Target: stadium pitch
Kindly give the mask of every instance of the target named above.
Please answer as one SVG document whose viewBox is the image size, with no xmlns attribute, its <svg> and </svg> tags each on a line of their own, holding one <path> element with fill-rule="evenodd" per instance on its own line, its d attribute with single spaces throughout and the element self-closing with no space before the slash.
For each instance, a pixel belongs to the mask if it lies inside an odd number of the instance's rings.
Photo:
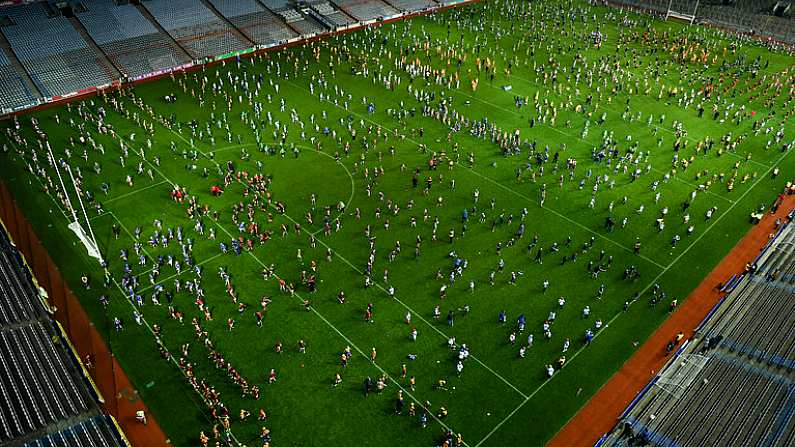
<svg viewBox="0 0 795 447">
<path fill-rule="evenodd" d="M 770 203 L 793 172 L 793 56 L 751 40 L 580 2 L 485 2 L 201 69 L 17 118 L 3 130 L 0 172 L 155 417 L 176 445 L 199 445 L 201 432 L 214 442 L 213 427 L 235 444 L 284 446 L 335 445 L 441 445 L 451 430 L 451 446 L 543 445 L 588 400 L 750 227 L 749 215 Z M 107 275 L 67 227 L 78 198 L 68 180 L 65 193 L 45 148 L 49 143 L 61 168 L 73 168 L 97 242 L 108 263 Z"/>
</svg>

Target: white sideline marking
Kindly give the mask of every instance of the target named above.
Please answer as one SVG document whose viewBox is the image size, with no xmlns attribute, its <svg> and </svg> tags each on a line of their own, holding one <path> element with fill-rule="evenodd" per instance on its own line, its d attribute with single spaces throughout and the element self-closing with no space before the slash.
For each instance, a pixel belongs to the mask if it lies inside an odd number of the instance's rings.
<svg viewBox="0 0 795 447">
<path fill-rule="evenodd" d="M 311 311 L 320 318 L 344 339 L 349 345 L 354 347 L 365 358 L 369 359 L 360 348 L 347 338 L 344 334 L 317 311 L 314 307 L 310 306 Z M 386 374 L 390 381 L 394 383 L 407 395 L 421 406 L 425 404 L 416 398 L 406 390 L 379 366 L 374 362 L 371 363 L 383 374 Z M 173 182 L 158 169 L 147 160 L 145 161 L 168 182 L 173 186 L 177 184 Z M 227 234 L 230 238 L 233 238 L 232 234 L 222 225 L 218 221 L 211 221 L 222 231 Z M 253 258 L 263 267 L 267 266 L 255 255 L 253 251 L 246 252 Z M 429 413 L 443 427 L 448 430 L 450 428 L 435 416 L 434 412 Z M 295 296 L 304 301 L 297 292 L 294 292 Z M 279 277 L 274 271 L 274 276 Z M 134 308 L 134 305 L 131 301 L 130 303 Z M 235 441 L 239 443 L 236 438 Z M 463 445 L 469 445 L 465 443 Z"/>
<path fill-rule="evenodd" d="M 443 336 L 447 340 L 450 338 L 440 330 L 425 319 L 421 313 L 417 312 L 395 296 L 393 299 L 400 304 L 436 332 Z M 470 357 L 523 397 L 527 397 L 524 393 L 497 372 L 493 370 L 484 363 L 478 359 L 474 355 L 470 355 Z M 361 275 L 364 273 L 336 250 L 331 247 L 321 239 L 316 239 L 320 244 L 331 250 L 339 258 L 348 265 L 355 271 Z M 385 293 L 389 294 L 386 289 L 378 282 L 376 280 L 375 286 Z M 286 214 L 281 214 L 294 223 L 297 223 L 292 217 Z"/>
<path fill-rule="evenodd" d="M 370 358 L 354 343 L 346 336 L 332 323 L 326 319 L 323 315 L 310 305 L 310 310 L 323 321 L 341 337 L 345 341 L 347 345 L 351 346 L 358 352 L 393 383 L 422 408 L 424 403 L 415 397 L 412 393 L 407 390 L 380 366 L 375 362 L 370 361 Z M 452 431 L 448 426 L 437 417 L 433 411 L 429 411 L 430 416 L 438 422 L 441 426 L 447 430 Z M 267 267 L 256 255 L 253 251 L 246 251 L 262 268 Z M 231 238 L 234 236 L 222 225 L 216 221 L 213 221 L 219 229 L 225 233 Z M 298 292 L 293 291 L 292 294 L 303 302 L 303 299 Z M 282 279 L 279 275 L 273 272 L 273 275 L 278 279 Z M 464 445 L 469 446 L 464 441 Z"/>
<path fill-rule="evenodd" d="M 149 185 L 143 188 L 138 189 L 112 198 L 108 200 L 104 201 L 104 204 L 108 204 L 136 194 L 155 187 L 162 185 L 166 181 L 161 181 L 154 184 Z"/>
<path fill-rule="evenodd" d="M 614 240 L 594 231 L 582 224 L 562 214 L 551 208 L 541 206 L 541 208 L 547 210 L 566 221 L 602 239 L 607 241 L 620 248 L 630 253 L 635 254 L 633 250 Z M 459 165 L 476 175 L 516 195 L 532 202 L 540 205 L 540 203 L 528 196 L 502 184 L 488 177 L 481 174 L 474 170 L 459 163 Z M 643 255 L 635 255 L 660 268 L 664 268 L 666 267 Z"/>
<path fill-rule="evenodd" d="M 718 216 L 707 229 L 698 236 L 695 241 L 683 250 L 677 257 L 643 288 L 639 294 L 640 297 L 655 283 L 693 247 L 724 217 L 749 193 L 758 185 L 760 181 L 768 176 L 775 166 L 779 164 L 790 152 L 786 152 L 762 175 L 755 181 L 753 185 L 744 192 L 737 201 L 730 206 L 726 211 Z M 526 400 L 519 404 L 516 408 L 479 442 L 474 447 L 478 447 L 482 444 L 523 406 L 538 392 L 546 386 L 558 373 L 547 379 L 532 392 Z M 604 329 L 595 333 L 593 338 L 594 342 L 615 320 L 625 312 L 621 311 L 615 315 L 605 324 Z M 569 366 L 571 362 L 588 346 L 586 345 L 579 348 L 565 364 L 561 369 Z M 634 304 L 633 300 L 630 304 Z"/>
<path fill-rule="evenodd" d="M 550 208 L 542 207 L 544 209 L 585 230 L 589 233 L 602 239 L 606 240 L 630 253 L 635 253 L 631 249 L 577 222 Z M 505 189 L 533 202 L 538 203 L 529 197 L 514 190 L 465 166 L 459 163 L 458 165 L 463 167 L 469 171 Z M 325 100 L 321 102 L 327 102 L 344 111 L 350 114 L 355 115 L 371 123 L 390 130 L 394 132 L 395 130 L 390 127 L 378 122 L 372 120 L 354 111 L 346 110 L 341 106 Z M 641 258 L 655 265 L 660 268 L 664 268 L 664 266 L 640 254 Z M 418 146 L 421 144 L 410 137 L 406 136 L 406 140 L 411 142 Z M 292 81 L 288 81 L 298 88 L 309 91 Z M 506 109 L 502 109 L 514 113 L 516 112 Z M 502 108 L 498 106 L 494 107 Z"/>
</svg>

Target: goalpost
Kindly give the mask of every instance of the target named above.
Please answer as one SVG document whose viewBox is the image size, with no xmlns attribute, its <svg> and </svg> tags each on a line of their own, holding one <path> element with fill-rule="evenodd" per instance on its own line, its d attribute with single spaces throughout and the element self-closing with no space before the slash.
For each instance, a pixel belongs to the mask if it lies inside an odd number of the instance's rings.
<svg viewBox="0 0 795 447">
<path fill-rule="evenodd" d="M 706 365 L 710 359 L 700 354 L 683 354 L 672 364 L 661 373 L 655 385 L 660 389 L 672 395 L 677 399 L 681 398 L 684 393 L 687 389 L 694 381 L 699 373 Z"/>
<path fill-rule="evenodd" d="M 81 221 L 69 197 L 57 160 L 52 152 L 49 142 L 46 143 L 47 149 L 61 186 L 63 192 L 66 205 L 71 214 L 71 221 L 67 227 L 75 234 L 86 249 L 87 249 L 88 255 L 96 259 L 102 264 L 104 260 L 100 251 L 88 216 L 82 198 L 80 188 L 79 188 L 69 165 L 67 163 L 65 166 L 71 180 L 78 201 L 80 205 L 85 223 Z M 88 231 L 83 228 L 84 224 Z"/>
<path fill-rule="evenodd" d="M 666 20 L 670 18 L 685 21 L 692 25 L 695 21 L 698 8 L 700 0 L 696 0 L 695 4 L 692 11 L 679 11 L 679 5 L 676 5 L 676 9 L 674 9 L 674 0 L 669 0 L 669 4 L 667 10 L 666 16 Z M 684 7 L 689 5 L 685 4 Z"/>
</svg>

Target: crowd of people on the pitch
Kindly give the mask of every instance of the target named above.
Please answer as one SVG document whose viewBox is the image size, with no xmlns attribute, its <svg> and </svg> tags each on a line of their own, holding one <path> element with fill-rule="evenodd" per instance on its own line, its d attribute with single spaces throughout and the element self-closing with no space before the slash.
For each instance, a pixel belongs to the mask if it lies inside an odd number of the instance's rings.
<svg viewBox="0 0 795 447">
<path fill-rule="evenodd" d="M 616 252 L 596 248 L 597 235 L 581 241 L 562 233 L 550 240 L 531 233 L 527 207 L 480 198 L 480 188 L 460 193 L 451 171 L 460 166 L 470 170 L 520 159 L 515 175 L 516 184 L 533 184 L 533 202 L 544 208 L 553 188 L 570 188 L 585 207 L 605 214 L 605 233 L 627 229 L 631 220 L 650 220 L 658 233 L 680 227 L 670 238 L 671 250 L 721 211 L 713 197 L 756 179 L 763 167 L 752 168 L 751 154 L 740 156 L 736 151 L 748 138 L 765 136 L 765 150 L 786 153 L 795 145 L 785 137 L 785 126 L 794 113 L 795 84 L 790 66 L 782 77 L 763 73 L 769 62 L 744 58 L 738 43 L 720 48 L 715 40 L 689 40 L 684 34 L 656 32 L 642 21 L 625 23 L 615 36 L 589 26 L 597 20 L 587 7 L 565 12 L 551 5 L 496 2 L 482 5 L 487 14 L 472 14 L 468 8 L 430 18 L 448 33 L 444 40 L 412 25 L 339 37 L 334 45 L 317 41 L 302 50 L 237 62 L 236 70 L 204 70 L 170 78 L 181 96 L 211 111 L 184 124 L 130 91 L 66 106 L 68 119 L 55 114 L 53 120 L 77 135 L 54 149 L 37 119 L 30 120 L 36 138 L 26 136 L 19 121 L 7 132 L 12 144 L 2 149 L 20 154 L 45 191 L 68 209 L 68 195 L 60 186 L 52 167 L 71 168 L 80 192 L 98 216 L 106 212 L 103 198 L 157 179 L 166 159 L 154 154 L 156 129 L 163 127 L 176 136 L 170 143 L 171 154 L 208 186 L 207 195 L 219 199 L 236 190 L 240 197 L 229 209 L 217 209 L 211 199 L 173 183 L 169 196 L 194 225 L 184 229 L 179 222 L 153 221 L 151 229 L 133 228 L 130 244 L 104 266 L 105 291 L 99 299 L 107 307 L 114 284 L 133 305 L 132 320 L 145 325 L 144 308 L 165 305 L 174 324 L 183 324 L 187 314 L 205 354 L 241 393 L 245 406 L 234 416 L 216 388 L 198 375 L 196 363 L 189 361 L 190 343 L 182 344 L 177 358 L 161 343 L 162 357 L 176 363 L 220 425 L 198 437 L 203 446 L 230 436 L 232 422 L 248 420 L 254 410 L 263 424 L 267 418 L 256 382 L 278 382 L 277 366 L 265 368 L 261 378 L 245 378 L 213 343 L 204 324 L 220 317 L 228 331 L 264 326 L 271 297 L 242 297 L 228 269 L 217 271 L 227 297 L 207 296 L 202 259 L 193 258 L 196 241 L 212 241 L 221 256 L 240 256 L 278 237 L 301 240 L 295 259 L 305 267 L 297 278 L 281 277 L 277 265 L 263 266 L 262 279 L 277 283 L 282 294 L 300 296 L 303 308 L 312 312 L 315 296 L 331 295 L 340 305 L 359 306 L 364 323 L 376 324 L 376 303 L 357 303 L 351 290 L 321 288 L 322 260 L 303 258 L 320 246 L 327 264 L 337 255 L 322 239 L 345 230 L 352 219 L 366 228 L 355 238 L 368 248 L 366 261 L 356 266 L 364 288 L 375 287 L 392 299 L 401 297 L 390 274 L 402 259 L 419 259 L 428 245 L 449 244 L 449 264 L 436 270 L 440 302 L 427 315 L 451 327 L 477 307 L 473 304 L 441 310 L 450 292 L 475 294 L 482 285 L 519 285 L 527 269 L 548 262 L 565 269 L 577 262 L 593 281 L 594 301 L 611 294 L 602 277 L 612 274 L 631 284 L 645 274 L 636 262 L 614 269 Z M 272 178 L 264 174 L 263 157 L 250 155 L 246 146 L 269 156 L 300 159 L 306 150 L 331 151 L 338 164 L 351 159 L 355 180 L 365 195 L 355 205 L 334 199 L 318 204 L 321 194 L 311 194 L 299 216 L 272 192 Z M 503 309 L 494 317 L 519 360 L 531 354 L 537 334 L 551 342 L 559 314 L 571 312 L 594 322 L 581 334 L 563 334 L 560 356 L 539 366 L 539 375 L 551 377 L 564 366 L 570 349 L 589 344 L 606 325 L 595 301 L 569 312 L 566 296 L 557 296 L 542 321 L 529 328 L 526 314 L 510 315 Z M 364 380 L 364 396 L 396 386 L 395 412 L 415 418 L 421 426 L 447 418 L 451 410 L 414 399 L 418 379 L 446 390 L 449 378 L 416 377 L 407 367 L 418 354 L 409 352 L 399 374 Z M 524 122 L 523 130 L 502 124 L 500 119 L 474 116 L 467 106 L 499 80 L 536 86 L 535 95 L 513 96 L 514 109 Z M 488 252 L 497 258 L 486 278 L 470 274 L 471 259 L 458 255 L 460 242 L 471 231 L 491 231 L 505 236 Z M 630 98 L 637 95 L 667 102 L 681 116 L 727 124 L 724 135 L 692 139 L 683 120 L 653 115 Z M 335 81 L 335 73 L 347 68 L 394 98 L 378 101 L 347 90 Z M 537 126 L 552 129 L 566 140 L 593 145 L 590 160 L 577 160 L 564 144 L 534 137 Z M 645 181 L 654 200 L 639 203 L 635 198 L 601 199 L 619 186 Z M 384 154 L 396 160 L 396 146 L 416 145 L 425 162 L 386 170 Z M 471 347 L 450 337 L 450 376 L 463 374 L 472 354 Z M 673 207 L 663 189 L 687 172 L 696 182 Z M 332 387 L 341 385 L 354 355 L 350 345 L 338 354 L 339 369 L 328 379 Z M 424 127 L 414 126 L 416 116 L 437 120 L 442 137 L 429 145 Z M 735 157 L 728 170 L 693 169 L 703 158 Z M 493 158 L 465 149 L 457 136 L 461 131 L 492 150 Z M 407 185 L 413 198 L 401 201 L 380 186 L 388 180 Z M 215 161 L 219 142 L 241 147 L 237 160 Z M 382 247 L 377 237 L 409 229 L 416 237 Z M 634 77 L 634 70 L 644 68 L 658 78 L 678 73 L 679 85 Z M 410 310 L 405 317 L 407 341 L 415 342 L 422 333 Z M 677 306 L 658 284 L 653 284 L 648 302 Z M 213 315 L 214 301 L 228 298 L 237 310 L 233 315 Z M 307 113 L 293 95 L 300 94 L 321 104 L 321 113 Z M 460 213 L 448 211 L 455 194 L 471 195 L 471 202 Z M 110 114 L 128 119 L 138 129 L 124 133 L 112 126 Z M 694 219 L 689 208 L 697 199 L 711 202 L 702 219 Z M 523 250 L 530 265 L 510 262 L 502 250 Z M 446 429 L 441 446 L 463 446 L 462 436 Z M 116 163 L 125 171 L 124 178 L 106 178 L 105 163 Z M 377 124 L 371 117 L 382 108 L 399 128 Z M 544 295 L 553 286 L 547 279 L 524 287 Z M 533 19 L 538 26 L 516 30 L 518 17 Z M 616 50 L 587 57 L 590 47 L 604 48 L 613 43 Z M 624 310 L 643 297 L 638 293 L 621 298 Z M 652 159 L 663 152 L 671 162 L 661 168 Z M 643 133 L 654 135 L 656 147 L 641 144 Z M 124 330 L 125 316 L 113 316 L 115 330 Z M 262 445 L 271 443 L 271 431 L 262 425 Z M 295 339 L 295 352 L 306 353 L 307 342 Z M 121 224 L 112 224 L 114 239 L 123 238 Z M 751 131 L 738 132 L 733 127 L 752 121 Z M 170 252 L 149 258 L 146 247 Z M 575 131 L 575 116 L 583 119 L 582 131 Z M 375 346 L 365 357 L 377 364 Z M 640 256 L 642 243 L 638 239 L 631 250 Z M 153 331 L 161 338 L 166 329 L 153 324 Z M 273 348 L 279 354 L 285 349 L 281 340 Z M 410 247 L 409 257 L 401 253 L 404 242 Z M 292 222 L 275 225 L 277 215 Z M 743 96 L 761 107 L 745 106 Z M 512 49 L 502 45 L 511 35 Z"/>
</svg>

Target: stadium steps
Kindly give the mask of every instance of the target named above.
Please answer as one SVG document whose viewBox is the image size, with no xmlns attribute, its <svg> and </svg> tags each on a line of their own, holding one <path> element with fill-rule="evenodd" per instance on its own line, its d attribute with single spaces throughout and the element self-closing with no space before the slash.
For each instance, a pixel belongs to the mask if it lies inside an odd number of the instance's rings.
<svg viewBox="0 0 795 447">
<path fill-rule="evenodd" d="M 306 11 L 311 10 L 307 7 L 294 7 L 278 11 L 276 13 L 290 28 L 294 30 L 300 35 L 307 35 L 310 31 L 304 28 L 312 29 L 316 27 L 323 29 L 329 28 L 323 21 L 319 20 Z M 287 19 L 289 13 L 295 13 L 302 19 L 293 21 Z"/>
<path fill-rule="evenodd" d="M 302 34 L 299 29 L 293 26 L 283 18 L 283 16 L 273 9 L 268 6 L 264 1 L 260 0 L 255 0 L 258 4 L 267 10 L 272 13 L 280 19 L 284 25 L 296 33 L 300 36 Z"/>
<path fill-rule="evenodd" d="M 680 356 L 672 358 L 657 378 L 622 421 L 631 423 L 636 432 L 649 429 L 650 445 L 661 446 L 686 445 L 753 445 L 778 447 L 795 445 L 795 423 L 791 422 L 795 409 L 795 340 L 791 335 L 795 327 L 795 241 L 795 225 L 789 223 L 756 261 L 758 268 L 755 274 L 746 274 L 739 285 L 730 292 L 717 310 L 696 334 Z M 622 434 L 623 427 L 620 423 L 617 429 L 609 433 L 603 445 L 621 447 L 630 445 Z M 701 358 L 704 362 L 703 367 L 691 367 L 699 364 Z M 779 272 L 775 279 L 768 275 Z"/>
<path fill-rule="evenodd" d="M 387 12 L 384 8 L 390 8 L 396 12 L 401 11 L 384 0 L 369 0 L 361 1 L 357 4 L 356 2 L 348 4 L 341 0 L 328 0 L 339 9 L 344 12 L 349 16 L 350 16 L 357 22 L 364 22 L 377 19 L 379 17 L 387 17 L 383 13 L 375 17 L 368 17 L 372 12 L 372 8 L 379 4 L 380 12 Z M 367 15 L 356 16 L 357 12 L 354 10 L 360 7 L 368 7 L 364 10 Z M 363 11 L 359 9 L 358 13 L 362 13 Z"/>
<path fill-rule="evenodd" d="M 106 73 L 110 79 L 119 79 L 123 78 L 122 71 L 105 52 L 94 40 L 87 31 L 81 22 L 75 17 L 68 17 L 69 21 L 75 29 L 95 52 L 97 54 L 102 55 L 105 63 L 101 64 L 101 66 L 107 69 Z"/>
<path fill-rule="evenodd" d="M 358 20 L 348 13 L 337 7 L 336 8 L 328 1 L 322 1 L 312 3 L 308 5 L 312 14 L 322 18 L 326 22 L 330 24 L 331 29 L 335 29 L 339 26 L 343 26 L 359 22 Z M 341 18 L 336 17 L 341 15 Z M 320 19 L 317 20 L 322 22 Z"/>
<path fill-rule="evenodd" d="M 146 8 L 138 2 L 133 3 L 140 13 L 161 33 L 173 42 L 175 46 L 180 49 L 188 60 L 193 61 L 194 57 L 166 30 Z"/>
<path fill-rule="evenodd" d="M 25 447 L 69 447 L 73 446 L 88 447 L 129 447 L 129 445 L 119 434 L 116 430 L 113 421 L 107 416 L 98 416 L 81 421 L 76 424 L 58 432 L 48 434 L 27 444 Z"/>
<path fill-rule="evenodd" d="M 24 81 L 29 91 L 37 98 L 42 98 L 43 96 L 38 88 L 32 80 L 30 76 L 13 51 L 10 44 L 3 33 L 0 33 L 0 46 L 12 64 L 16 71 Z"/>
<path fill-rule="evenodd" d="M 70 348 L 64 338 L 65 334 L 48 315 L 48 307 L 41 301 L 32 272 L 0 224 L 0 447 L 120 447 L 129 446 L 111 418 L 104 415 L 98 401 L 97 389 L 93 391 L 77 358 L 78 353 Z"/>
<path fill-rule="evenodd" d="M 304 7 L 300 8 L 300 12 L 309 20 L 313 20 L 319 23 L 324 27 L 329 30 L 333 30 L 336 26 L 330 20 L 313 10 L 311 7 Z"/>
<path fill-rule="evenodd" d="M 56 422 L 48 425 L 26 435 L 7 442 L 2 446 L 13 447 L 22 447 L 26 445 L 50 434 L 61 432 L 82 422 L 102 415 L 101 411 L 96 408 L 91 410 Z"/>
<path fill-rule="evenodd" d="M 307 22 L 315 23 L 324 28 L 328 30 L 334 30 L 334 25 L 329 20 L 317 13 L 308 6 L 297 8 L 296 9 L 304 18 Z"/>
<path fill-rule="evenodd" d="M 201 0 L 201 3 L 205 6 L 223 22 L 231 29 L 244 41 L 248 43 L 251 47 L 255 47 L 256 43 L 245 33 L 236 27 L 227 17 L 220 13 L 217 9 L 212 3 L 207 0 Z"/>
<path fill-rule="evenodd" d="M 352 15 L 352 14 L 340 7 L 341 6 L 332 0 L 328 0 L 328 3 L 334 7 L 338 12 L 344 16 L 348 17 L 352 22 L 350 22 L 354 24 L 359 22 L 360 20 Z"/>
<path fill-rule="evenodd" d="M 39 309 L 36 302 L 32 297 L 36 297 L 38 292 L 34 291 L 24 275 L 27 267 L 17 261 L 11 250 L 0 248 L 0 330 L 15 324 L 40 321 L 44 315 Z"/>
<path fill-rule="evenodd" d="M 405 8 L 403 8 L 399 6 L 394 2 L 390 0 L 381 0 L 385 3 L 398 11 L 403 12 L 405 12 Z"/>
</svg>

